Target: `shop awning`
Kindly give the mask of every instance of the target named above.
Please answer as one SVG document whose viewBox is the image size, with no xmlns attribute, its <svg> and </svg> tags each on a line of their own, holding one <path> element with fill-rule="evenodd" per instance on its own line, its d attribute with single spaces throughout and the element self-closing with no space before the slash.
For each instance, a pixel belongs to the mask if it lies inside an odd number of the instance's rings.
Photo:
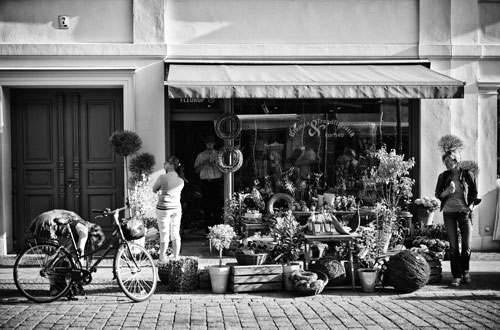
<svg viewBox="0 0 500 330">
<path fill-rule="evenodd" d="M 285 98 L 289 99 L 302 98 L 411 98 L 425 99 L 430 98 L 463 98 L 465 83 L 429 69 L 423 65 L 362 65 L 345 65 L 246 64 L 168 64 L 165 85 L 168 85 L 168 98 Z"/>
</svg>

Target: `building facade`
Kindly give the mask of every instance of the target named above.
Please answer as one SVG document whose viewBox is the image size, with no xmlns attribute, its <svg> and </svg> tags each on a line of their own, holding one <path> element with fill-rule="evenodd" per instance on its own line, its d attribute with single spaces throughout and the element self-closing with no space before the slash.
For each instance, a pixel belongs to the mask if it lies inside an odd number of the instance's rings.
<svg viewBox="0 0 500 330">
<path fill-rule="evenodd" d="M 466 145 L 460 157 L 479 163 L 478 190 L 482 201 L 474 215 L 473 249 L 478 250 L 498 250 L 498 241 L 493 239 L 497 204 L 497 160 L 498 90 L 500 83 L 500 1 L 440 0 L 272 0 L 189 0 L 29 1 L 0 0 L 0 187 L 0 255 L 19 250 L 31 219 L 46 208 L 70 208 L 89 218 L 90 208 L 117 207 L 124 201 L 123 162 L 110 152 L 107 140 L 113 131 L 125 129 L 137 132 L 144 142 L 141 151 L 152 153 L 158 159 L 154 176 L 160 174 L 165 157 L 174 152 L 189 169 L 197 153 L 203 149 L 202 137 L 213 132 L 213 121 L 224 113 L 238 114 L 242 125 L 241 136 L 226 143 L 240 146 L 244 161 L 239 172 L 224 175 L 226 198 L 234 191 L 253 184 L 253 179 L 282 174 L 302 153 L 321 172 L 328 187 L 347 194 L 356 192 L 359 166 L 351 166 L 370 145 L 383 143 L 417 160 L 414 172 L 416 196 L 433 196 L 438 174 L 445 169 L 436 142 L 447 133 L 459 136 Z M 435 215 L 435 222 L 442 222 L 442 214 Z M 187 171 L 196 186 L 195 173 Z"/>
</svg>

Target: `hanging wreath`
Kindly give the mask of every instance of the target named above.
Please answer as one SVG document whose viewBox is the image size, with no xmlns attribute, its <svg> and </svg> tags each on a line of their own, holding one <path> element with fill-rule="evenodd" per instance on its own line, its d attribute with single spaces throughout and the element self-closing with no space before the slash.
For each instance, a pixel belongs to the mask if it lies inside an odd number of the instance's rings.
<svg viewBox="0 0 500 330">
<path fill-rule="evenodd" d="M 225 146 L 220 149 L 217 155 L 217 166 L 221 172 L 226 173 L 231 173 L 236 171 L 240 169 L 243 163 L 243 156 L 241 152 L 237 147 L 229 146 Z M 231 160 L 230 164 L 225 164 L 225 159 Z M 225 157 L 229 153 L 229 157 Z"/>
<path fill-rule="evenodd" d="M 274 214 L 274 204 L 278 201 L 285 201 L 288 205 L 289 210 L 292 210 L 293 205 L 294 201 L 293 197 L 291 195 L 284 193 L 277 193 L 272 196 L 269 200 L 267 206 L 267 210 L 269 214 Z"/>
<path fill-rule="evenodd" d="M 216 133 L 219 138 L 227 140 L 233 139 L 240 135 L 242 129 L 240 120 L 236 115 L 228 113 L 224 113 L 218 117 L 214 123 Z M 222 127 L 232 127 L 232 129 L 227 132 Z"/>
</svg>

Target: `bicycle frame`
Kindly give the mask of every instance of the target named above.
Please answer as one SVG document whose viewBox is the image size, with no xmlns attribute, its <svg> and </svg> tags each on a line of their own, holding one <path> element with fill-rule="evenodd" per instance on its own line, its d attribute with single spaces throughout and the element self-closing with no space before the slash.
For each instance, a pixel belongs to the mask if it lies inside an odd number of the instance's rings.
<svg viewBox="0 0 500 330">
<path fill-rule="evenodd" d="M 113 213 L 113 224 L 115 228 L 111 235 L 105 239 L 102 245 L 93 250 L 84 254 L 80 255 L 77 254 L 78 258 L 84 258 L 92 256 L 99 251 L 104 250 L 103 254 L 96 259 L 95 263 L 94 261 L 88 270 L 89 274 L 90 273 L 96 272 L 98 266 L 102 261 L 106 257 L 110 251 L 122 245 L 126 246 L 129 253 L 131 253 L 129 242 L 125 239 L 120 223 L 118 219 L 120 210 L 126 209 L 122 208 L 111 212 L 103 211 L 104 216 L 109 216 Z M 76 242 L 72 234 L 71 233 L 73 247 L 76 251 Z M 133 259 L 134 266 L 140 269 L 139 265 Z M 80 262 L 78 261 L 79 268 L 82 269 Z M 92 210 L 96 212 L 99 210 Z"/>
</svg>

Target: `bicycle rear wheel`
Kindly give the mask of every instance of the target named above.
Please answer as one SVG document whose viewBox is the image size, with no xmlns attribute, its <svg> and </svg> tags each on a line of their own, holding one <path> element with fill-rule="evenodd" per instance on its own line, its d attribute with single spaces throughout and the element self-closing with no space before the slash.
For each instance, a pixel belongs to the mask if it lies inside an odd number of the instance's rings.
<svg viewBox="0 0 500 330">
<path fill-rule="evenodd" d="M 15 284 L 18 290 L 27 298 L 32 301 L 41 303 L 54 301 L 67 294 L 71 286 L 71 271 L 73 267 L 73 261 L 70 255 L 64 251 L 60 250 L 58 246 L 54 244 L 40 244 L 29 247 L 17 257 L 13 270 Z"/>
<path fill-rule="evenodd" d="M 114 269 L 118 283 L 123 292 L 131 299 L 138 302 L 146 300 L 154 293 L 157 285 L 157 274 L 153 259 L 149 253 L 141 246 L 131 243 L 121 245 L 115 256 L 114 265 Z"/>
</svg>

